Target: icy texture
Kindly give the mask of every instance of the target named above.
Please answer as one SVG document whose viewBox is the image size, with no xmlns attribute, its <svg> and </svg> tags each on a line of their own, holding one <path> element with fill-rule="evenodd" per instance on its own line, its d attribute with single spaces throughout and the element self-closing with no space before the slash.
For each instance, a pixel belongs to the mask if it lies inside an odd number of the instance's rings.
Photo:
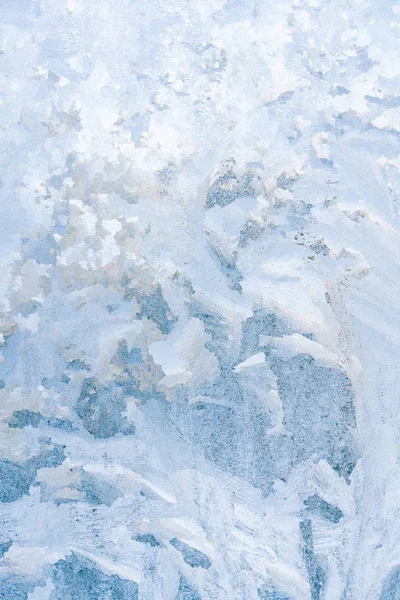
<svg viewBox="0 0 400 600">
<path fill-rule="evenodd" d="M 400 600 L 399 494 L 400 282 L 400 5 L 388 0 L 4 0 L 0 1 L 0 181 L 0 523 L 0 600 Z"/>
</svg>

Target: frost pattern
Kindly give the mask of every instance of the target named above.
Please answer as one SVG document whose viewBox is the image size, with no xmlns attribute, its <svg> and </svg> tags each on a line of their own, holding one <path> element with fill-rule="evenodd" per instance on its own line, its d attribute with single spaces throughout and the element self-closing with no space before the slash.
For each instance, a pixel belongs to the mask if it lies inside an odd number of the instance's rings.
<svg viewBox="0 0 400 600">
<path fill-rule="evenodd" d="M 2 357 L 0 367 L 0 598 L 30 600 L 372 600 L 398 598 L 400 559 L 398 540 L 399 438 L 399 255 L 400 8 L 390 0 L 237 0 L 148 0 L 3 0 L 0 7 L 1 140 L 0 199 L 0 338 Z"/>
</svg>

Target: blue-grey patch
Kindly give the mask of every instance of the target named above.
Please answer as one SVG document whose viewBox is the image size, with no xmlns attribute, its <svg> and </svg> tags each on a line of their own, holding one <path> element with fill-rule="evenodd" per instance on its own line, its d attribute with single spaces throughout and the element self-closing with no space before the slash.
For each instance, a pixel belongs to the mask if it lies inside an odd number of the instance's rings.
<svg viewBox="0 0 400 600">
<path fill-rule="evenodd" d="M 325 256 L 329 255 L 329 249 L 328 247 L 323 240 L 317 240 L 317 241 L 310 245 L 309 248 L 314 252 L 317 254 L 321 254 Z"/>
<path fill-rule="evenodd" d="M 68 177 L 72 177 L 74 173 L 74 166 L 76 162 L 77 157 L 77 153 L 73 152 L 71 152 L 67 155 L 65 163 L 66 167 L 66 176 Z"/>
<path fill-rule="evenodd" d="M 197 591 L 184 577 L 180 577 L 179 587 L 177 596 L 175 600 L 203 600 Z"/>
<path fill-rule="evenodd" d="M 41 384 L 44 388 L 48 390 L 53 389 L 58 393 L 62 392 L 65 388 L 64 385 L 69 383 L 71 379 L 66 373 L 62 373 L 59 378 L 57 377 L 52 378 L 44 377 L 41 380 Z"/>
<path fill-rule="evenodd" d="M 400 596 L 400 566 L 395 566 L 397 567 L 393 567 L 388 575 L 385 579 L 383 583 L 379 597 L 379 600 L 399 600 Z"/>
<path fill-rule="evenodd" d="M 208 569 L 211 567 L 212 563 L 208 556 L 198 550 L 193 548 L 185 543 L 174 537 L 169 543 L 179 551 L 181 552 L 184 562 L 188 564 L 192 567 L 201 567 L 204 569 Z"/>
<path fill-rule="evenodd" d="M 72 431 L 75 429 L 71 421 L 66 419 L 60 419 L 55 417 L 52 417 L 45 419 L 46 424 L 51 427 L 52 427 L 66 431 Z"/>
<path fill-rule="evenodd" d="M 154 292 L 149 294 L 138 289 L 131 290 L 132 297 L 134 297 L 140 303 L 140 312 L 136 315 L 140 319 L 146 318 L 152 320 L 158 327 L 163 334 L 168 334 L 172 329 L 178 318 L 170 312 L 169 307 L 163 296 L 161 287 L 157 285 Z"/>
<path fill-rule="evenodd" d="M 303 333 L 302 336 L 310 340 L 314 340 L 314 334 L 312 333 Z"/>
<path fill-rule="evenodd" d="M 355 417 L 354 396 L 349 379 L 342 369 L 323 366 L 307 355 L 298 355 L 287 360 L 283 360 L 270 357 L 269 365 L 277 377 L 278 389 L 284 411 L 284 424 L 291 434 L 296 450 L 297 460 L 303 460 L 314 454 L 326 458 L 333 468 L 348 481 L 356 463 L 358 456 L 355 440 Z"/>
<path fill-rule="evenodd" d="M 64 235 L 66 232 L 66 227 L 63 225 L 56 225 L 54 228 L 54 233 L 58 234 L 59 235 Z"/>
<path fill-rule="evenodd" d="M 148 546 L 155 547 L 159 546 L 160 545 L 156 538 L 151 534 L 138 534 L 132 538 L 134 541 L 142 543 Z"/>
<path fill-rule="evenodd" d="M 260 339 L 260 335 L 275 337 L 280 337 L 293 333 L 293 330 L 285 320 L 277 315 L 262 308 L 256 308 L 253 312 L 253 316 L 246 319 L 242 326 L 242 337 L 240 358 L 239 362 L 244 360 L 261 349 Z"/>
<path fill-rule="evenodd" d="M 332 505 L 321 498 L 318 494 L 314 494 L 308 498 L 304 501 L 304 505 L 312 512 L 334 523 L 338 523 L 343 516 L 343 512 L 337 507 Z"/>
<path fill-rule="evenodd" d="M 0 542 L 0 558 L 2 558 L 7 552 L 13 544 L 13 542 L 12 540 L 8 540 L 4 542 Z"/>
<path fill-rule="evenodd" d="M 371 60 L 366 49 L 363 49 L 358 51 L 357 56 L 357 67 L 361 72 L 366 73 L 373 65 L 378 63 Z"/>
<path fill-rule="evenodd" d="M 42 444 L 42 448 L 40 453 L 36 456 L 28 460 L 25 464 L 32 464 L 35 471 L 41 468 L 57 467 L 62 464 L 66 457 L 64 451 L 65 446 L 58 444 L 51 444 L 51 439 L 40 440 Z"/>
<path fill-rule="evenodd" d="M 284 596 L 279 593 L 275 591 L 271 590 L 270 586 L 266 585 L 262 586 L 257 590 L 259 598 L 262 600 L 290 600 L 290 598 L 285 595 L 286 596 Z"/>
<path fill-rule="evenodd" d="M 367 101 L 371 103 L 380 105 L 386 108 L 395 108 L 400 106 L 400 97 L 385 96 L 384 98 L 380 98 L 375 96 L 365 95 L 364 97 Z"/>
<path fill-rule="evenodd" d="M 48 74 L 48 80 L 52 83 L 57 83 L 60 81 L 60 77 L 55 73 L 51 71 L 49 71 Z"/>
<path fill-rule="evenodd" d="M 129 131 L 132 139 L 135 143 L 139 142 L 143 134 L 148 130 L 150 119 L 151 112 L 149 111 L 142 114 L 136 113 L 123 124 L 123 128 Z"/>
<path fill-rule="evenodd" d="M 58 190 L 60 190 L 63 184 L 64 178 L 65 178 L 64 174 L 60 175 L 54 175 L 50 177 L 49 182 L 52 187 Z"/>
<path fill-rule="evenodd" d="M 21 305 L 20 309 L 20 313 L 25 317 L 26 317 L 36 312 L 40 308 L 41 304 L 35 301 L 31 301 Z"/>
<path fill-rule="evenodd" d="M 176 177 L 177 172 L 176 169 L 169 167 L 165 168 L 160 171 L 158 171 L 156 175 L 158 180 L 162 183 L 166 184 L 170 184 Z"/>
<path fill-rule="evenodd" d="M 361 130 L 362 129 L 367 132 L 368 130 L 372 131 L 373 129 L 372 124 L 364 125 L 360 118 L 352 111 L 347 111 L 347 112 L 339 114 L 335 116 L 335 129 L 340 131 L 343 136 L 344 131 L 348 131 L 351 129 Z M 328 206 L 331 204 L 329 202 Z"/>
<path fill-rule="evenodd" d="M 209 246 L 214 256 L 216 257 L 218 266 L 221 271 L 225 276 L 230 287 L 242 294 L 242 288 L 240 283 L 243 279 L 242 275 L 236 266 L 236 253 L 231 257 L 227 257 L 209 242 Z"/>
<path fill-rule="evenodd" d="M 8 423 L 9 427 L 14 428 L 23 428 L 29 426 L 37 429 L 41 424 L 67 431 L 73 431 L 73 426 L 71 421 L 52 417 L 45 417 L 38 412 L 31 411 L 27 409 L 22 409 L 24 410 L 14 412 Z"/>
<path fill-rule="evenodd" d="M 89 504 L 110 506 L 122 495 L 116 488 L 105 481 L 98 478 L 91 474 L 89 474 L 83 469 L 81 483 L 81 489 L 85 494 L 86 500 Z"/>
<path fill-rule="evenodd" d="M 330 296 L 328 292 L 325 292 L 325 301 L 329 304 L 331 303 L 331 299 Z"/>
<path fill-rule="evenodd" d="M 243 387 L 239 375 L 225 370 L 217 380 L 201 389 L 202 395 L 209 396 L 210 402 L 197 402 L 188 406 L 185 421 L 190 423 L 189 431 L 195 443 L 203 448 L 205 457 L 225 471 L 237 476 L 243 477 L 262 490 L 264 494 L 270 493 L 275 478 L 287 476 L 296 458 L 296 451 L 292 439 L 286 436 L 266 436 L 265 432 L 272 426 L 269 415 L 264 413 L 254 405 L 254 399 L 250 391 Z M 251 430 L 251 436 L 247 433 Z"/>
<path fill-rule="evenodd" d="M 1 379 L 0 380 L 0 390 L 4 388 L 5 386 L 5 381 Z"/>
<path fill-rule="evenodd" d="M 224 207 L 230 204 L 240 197 L 251 196 L 255 195 L 251 183 L 253 175 L 249 173 L 240 178 L 234 174 L 231 168 L 229 171 L 215 180 L 210 187 L 207 193 L 206 204 L 206 208 L 209 209 L 216 205 Z"/>
<path fill-rule="evenodd" d="M 241 468 L 240 455 L 240 432 L 238 420 L 233 408 L 211 403 L 199 403 L 192 405 L 190 414 L 193 430 L 194 441 L 199 444 L 204 448 L 204 454 L 207 459 L 212 461 L 224 470 L 235 474 L 239 474 Z"/>
<path fill-rule="evenodd" d="M 303 542 L 303 554 L 308 573 L 312 600 L 320 600 L 326 583 L 326 574 L 318 562 L 315 556 L 311 520 L 305 520 L 300 522 L 300 531 Z"/>
<path fill-rule="evenodd" d="M 86 370 L 87 371 L 91 369 L 85 364 L 83 360 L 79 359 L 73 359 L 67 363 L 67 367 L 66 368 L 71 371 L 82 371 Z"/>
<path fill-rule="evenodd" d="M 318 160 L 325 166 L 329 168 L 333 168 L 334 164 L 332 160 L 331 159 L 323 158 L 319 158 Z"/>
<path fill-rule="evenodd" d="M 45 237 L 41 239 L 35 249 L 34 257 L 37 262 L 43 264 L 48 264 L 55 265 L 57 258 L 57 251 L 58 247 L 53 235 L 50 234 Z"/>
<path fill-rule="evenodd" d="M 116 377 L 112 385 L 119 391 L 118 393 L 126 397 L 133 397 L 144 402 L 152 398 L 157 398 L 161 400 L 165 398 L 165 394 L 156 390 L 156 382 L 159 380 L 154 381 L 153 385 L 145 385 L 143 390 L 140 383 L 141 377 L 151 372 L 154 377 L 158 372 L 160 380 L 162 377 L 162 372 L 149 357 L 139 362 L 134 357 L 130 364 L 123 366 L 122 363 L 118 363 L 118 358 L 114 356 L 115 361 L 121 366 L 121 372 Z M 134 425 L 124 421 L 122 432 L 126 435 L 131 433 L 135 433 L 135 429 Z"/>
<path fill-rule="evenodd" d="M 206 384 L 200 388 L 202 395 L 209 397 L 210 401 L 223 407 L 227 404 L 234 409 L 240 407 L 243 401 L 243 391 L 240 382 L 240 376 L 230 369 L 228 370 L 222 370 L 221 375 L 211 382 Z M 198 406 L 203 407 L 203 403 L 199 403 Z"/>
<path fill-rule="evenodd" d="M 265 226 L 253 219 L 249 219 L 243 228 L 240 232 L 239 237 L 239 247 L 242 248 L 246 247 L 250 241 L 254 241 L 261 237 L 265 230 Z"/>
<path fill-rule="evenodd" d="M 365 95 L 364 98 L 366 100 L 371 103 L 376 104 L 381 104 L 382 101 L 381 98 L 374 96 L 369 95 Z"/>
<path fill-rule="evenodd" d="M 278 178 L 276 184 L 278 188 L 286 190 L 290 190 L 296 182 L 297 182 L 298 178 L 297 176 L 288 176 L 286 173 L 282 173 Z"/>
<path fill-rule="evenodd" d="M 302 355 L 286 360 L 275 357 L 272 347 L 265 349 L 267 364 L 277 377 L 278 389 L 284 411 L 283 422 L 289 434 L 266 436 L 264 432 L 273 426 L 271 415 L 259 408 L 251 385 L 241 376 L 232 372 L 232 368 L 222 368 L 220 377 L 200 388 L 201 395 L 208 397 L 209 401 L 189 404 L 182 398 L 179 418 L 189 425 L 187 430 L 194 442 L 203 448 L 204 456 L 225 471 L 244 478 L 262 490 L 263 494 L 270 494 L 275 478 L 287 478 L 294 465 L 315 455 L 326 458 L 333 468 L 348 480 L 358 457 L 355 441 L 355 421 L 354 398 L 350 383 L 343 370 L 320 365 L 310 356 Z M 244 338 L 247 343 L 242 360 L 258 350 L 260 330 L 277 335 L 288 331 L 288 326 L 267 313 L 261 313 L 259 320 L 249 320 Z M 227 352 L 226 364 L 233 359 Z"/>
<path fill-rule="evenodd" d="M 112 360 L 112 363 L 122 367 L 131 366 L 144 363 L 143 362 L 141 349 L 134 347 L 129 352 L 126 340 L 120 340 L 118 345 L 118 349 L 115 355 Z"/>
<path fill-rule="evenodd" d="M 37 262 L 41 264 L 55 265 L 57 260 L 57 254 L 58 246 L 53 235 L 49 234 L 38 240 L 31 241 L 27 239 L 22 248 L 22 254 L 25 260 L 33 259 Z"/>
<path fill-rule="evenodd" d="M 33 428 L 37 428 L 43 420 L 43 416 L 39 413 L 26 409 L 18 411 L 14 411 L 13 415 L 8 422 L 9 427 L 16 428 L 21 428 L 29 426 L 32 426 Z"/>
<path fill-rule="evenodd" d="M 21 358 L 21 346 L 23 342 L 23 335 L 19 327 L 17 325 L 14 330 L 9 334 L 4 336 L 5 340 L 5 343 L 2 349 L 3 355 L 3 361 L 0 365 L 0 372 L 2 376 L 1 378 L 8 380 L 8 384 L 12 382 L 7 378 L 11 377 L 14 380 L 16 368 Z"/>
<path fill-rule="evenodd" d="M 205 332 L 211 337 L 211 340 L 207 341 L 205 345 L 209 351 L 216 355 L 221 368 L 228 369 L 232 364 L 232 358 L 230 357 L 229 346 L 229 329 L 227 324 L 218 314 L 212 314 L 204 309 L 200 303 L 193 301 L 190 306 L 190 316 L 200 319 L 203 323 Z"/>
<path fill-rule="evenodd" d="M 0 459 L 0 502 L 5 503 L 10 503 L 29 493 L 29 489 L 34 481 L 36 472 L 33 466 L 30 462 L 21 465 L 5 459 Z"/>
<path fill-rule="evenodd" d="M 125 426 L 127 425 L 126 419 L 122 414 L 126 407 L 122 389 L 113 383 L 108 386 L 99 383 L 96 378 L 88 378 L 83 380 L 80 395 L 75 406 L 75 410 L 77 414 L 81 419 L 87 431 L 97 438 L 108 438 L 114 436 L 119 433 L 124 433 Z"/>
<path fill-rule="evenodd" d="M 73 553 L 64 559 L 57 562 L 53 568 L 53 583 L 55 588 L 50 597 L 50 600 L 138 600 L 138 586 L 136 582 L 124 579 L 114 574 L 107 574 L 98 569 L 95 562 L 83 558 Z"/>
<path fill-rule="evenodd" d="M 346 88 L 342 86 L 338 85 L 335 87 L 336 95 L 347 95 L 351 92 Z"/>
<path fill-rule="evenodd" d="M 65 457 L 63 446 L 55 445 L 50 449 L 44 447 L 39 455 L 28 460 L 24 463 L 20 464 L 4 459 L 0 459 L 0 502 L 5 503 L 14 502 L 23 496 L 28 494 L 30 486 L 34 483 L 36 473 L 39 468 L 47 467 L 58 466 L 64 461 Z"/>
<path fill-rule="evenodd" d="M 14 582 L 7 580 L 2 580 L 0 583 L 0 600 L 28 600 L 28 593 L 32 592 L 35 586 L 28 583 Z"/>
</svg>

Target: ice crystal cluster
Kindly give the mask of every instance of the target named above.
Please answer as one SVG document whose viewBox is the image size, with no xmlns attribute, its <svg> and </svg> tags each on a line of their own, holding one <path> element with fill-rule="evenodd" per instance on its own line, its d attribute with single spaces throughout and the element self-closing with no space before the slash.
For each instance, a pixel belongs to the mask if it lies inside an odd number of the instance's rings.
<svg viewBox="0 0 400 600">
<path fill-rule="evenodd" d="M 400 397 L 400 4 L 386 0 L 0 0 L 0 344 L 0 598 L 6 600 L 400 600 Z"/>
</svg>

